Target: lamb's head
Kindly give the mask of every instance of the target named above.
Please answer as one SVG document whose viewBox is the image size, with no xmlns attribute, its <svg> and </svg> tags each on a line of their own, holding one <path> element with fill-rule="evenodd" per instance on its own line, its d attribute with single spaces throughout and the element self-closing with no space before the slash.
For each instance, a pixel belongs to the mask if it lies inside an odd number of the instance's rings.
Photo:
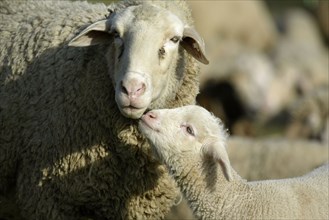
<svg viewBox="0 0 329 220">
<path fill-rule="evenodd" d="M 171 12 L 163 8 L 157 7 L 146 2 L 138 5 L 131 6 L 112 12 L 110 16 L 106 19 L 95 23 L 91 25 L 84 30 L 69 43 L 70 46 L 87 46 L 101 44 L 109 44 L 107 55 L 109 72 L 115 89 L 115 97 L 117 105 L 121 112 L 125 117 L 137 119 L 148 109 L 158 108 L 165 99 L 175 93 L 174 89 L 178 81 L 179 76 L 176 72 L 178 60 L 181 58 L 179 47 L 182 46 L 188 53 L 201 62 L 208 63 L 205 53 L 203 40 L 193 28 L 188 26 L 177 16 Z"/>
<path fill-rule="evenodd" d="M 172 160 L 176 160 L 178 154 L 182 158 L 186 157 L 197 158 L 204 160 L 212 160 L 219 163 L 223 169 L 224 173 L 228 180 L 231 180 L 231 171 L 229 159 L 225 148 L 226 144 L 227 133 L 223 126 L 222 122 L 212 114 L 202 107 L 193 105 L 172 109 L 161 109 L 149 111 L 141 117 L 139 124 L 139 129 L 147 138 L 151 144 L 156 156 L 162 161 L 169 166 L 172 164 Z"/>
</svg>

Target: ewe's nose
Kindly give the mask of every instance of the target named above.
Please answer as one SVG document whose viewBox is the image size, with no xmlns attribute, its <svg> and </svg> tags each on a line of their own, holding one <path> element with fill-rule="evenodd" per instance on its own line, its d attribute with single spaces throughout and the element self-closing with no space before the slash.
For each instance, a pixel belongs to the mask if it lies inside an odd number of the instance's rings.
<svg viewBox="0 0 329 220">
<path fill-rule="evenodd" d="M 136 79 L 130 79 L 132 80 L 122 81 L 121 82 L 121 86 L 122 92 L 128 96 L 128 97 L 135 98 L 142 96 L 145 93 L 146 87 L 145 83 L 140 80 Z"/>
</svg>

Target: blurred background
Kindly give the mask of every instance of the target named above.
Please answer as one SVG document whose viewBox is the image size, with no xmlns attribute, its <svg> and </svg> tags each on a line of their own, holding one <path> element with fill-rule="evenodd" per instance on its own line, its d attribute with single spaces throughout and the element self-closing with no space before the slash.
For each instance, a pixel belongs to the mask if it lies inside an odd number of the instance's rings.
<svg viewBox="0 0 329 220">
<path fill-rule="evenodd" d="M 201 67 L 201 92 L 197 99 L 199 103 L 223 119 L 231 134 L 249 136 L 285 136 L 293 138 L 315 139 L 321 141 L 328 141 L 328 70 L 328 15 L 329 1 L 319 0 L 279 1 L 275 0 L 261 1 L 222 1 L 188 1 L 192 8 L 196 27 L 204 38 L 207 46 L 207 51 L 210 61 L 210 65 Z"/>
</svg>

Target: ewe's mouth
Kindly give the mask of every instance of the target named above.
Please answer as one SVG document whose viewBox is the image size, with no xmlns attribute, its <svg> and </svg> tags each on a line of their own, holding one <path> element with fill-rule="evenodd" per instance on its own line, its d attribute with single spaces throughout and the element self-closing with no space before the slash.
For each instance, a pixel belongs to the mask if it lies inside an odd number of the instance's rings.
<svg viewBox="0 0 329 220">
<path fill-rule="evenodd" d="M 144 114 L 145 110 L 144 108 L 139 108 L 132 106 L 123 106 L 119 108 L 121 112 L 125 117 L 134 119 L 138 119 Z"/>
<path fill-rule="evenodd" d="M 142 107 L 137 107 L 132 105 L 128 105 L 126 106 L 122 106 L 123 109 L 127 109 L 136 110 L 145 109 Z"/>
<path fill-rule="evenodd" d="M 135 109 L 138 110 L 143 108 L 141 108 L 135 107 L 135 106 L 130 105 L 123 108 Z"/>
</svg>

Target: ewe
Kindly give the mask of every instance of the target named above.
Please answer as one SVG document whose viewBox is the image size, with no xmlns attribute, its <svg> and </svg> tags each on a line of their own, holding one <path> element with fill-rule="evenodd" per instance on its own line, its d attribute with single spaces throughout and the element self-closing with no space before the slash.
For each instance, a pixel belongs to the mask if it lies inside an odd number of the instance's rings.
<svg viewBox="0 0 329 220">
<path fill-rule="evenodd" d="M 329 165 L 325 165 L 304 176 L 288 179 L 248 182 L 242 179 L 232 168 L 225 148 L 227 135 L 220 121 L 203 108 L 196 106 L 187 106 L 174 109 L 153 110 L 143 115 L 138 126 L 142 132 L 150 141 L 156 156 L 166 164 L 171 174 L 176 181 L 195 214 L 198 218 L 207 219 L 327 219 L 329 215 L 329 197 L 328 193 L 329 183 Z"/>
<path fill-rule="evenodd" d="M 24 217 L 28 219 L 80 219 L 87 216 L 96 219 L 160 219 L 168 212 L 176 197 L 178 189 L 165 168 L 151 157 L 149 144 L 137 129 L 137 120 L 147 109 L 162 108 L 172 108 L 195 103 L 195 97 L 198 92 L 198 60 L 204 63 L 208 62 L 204 53 L 204 42 L 193 27 L 190 11 L 184 1 L 144 1 L 130 0 L 114 3 L 107 8 L 104 4 L 91 4 L 79 1 L 22 1 L 0 0 L 0 165 L 0 197 L 10 191 L 15 191 L 17 202 Z"/>
</svg>

